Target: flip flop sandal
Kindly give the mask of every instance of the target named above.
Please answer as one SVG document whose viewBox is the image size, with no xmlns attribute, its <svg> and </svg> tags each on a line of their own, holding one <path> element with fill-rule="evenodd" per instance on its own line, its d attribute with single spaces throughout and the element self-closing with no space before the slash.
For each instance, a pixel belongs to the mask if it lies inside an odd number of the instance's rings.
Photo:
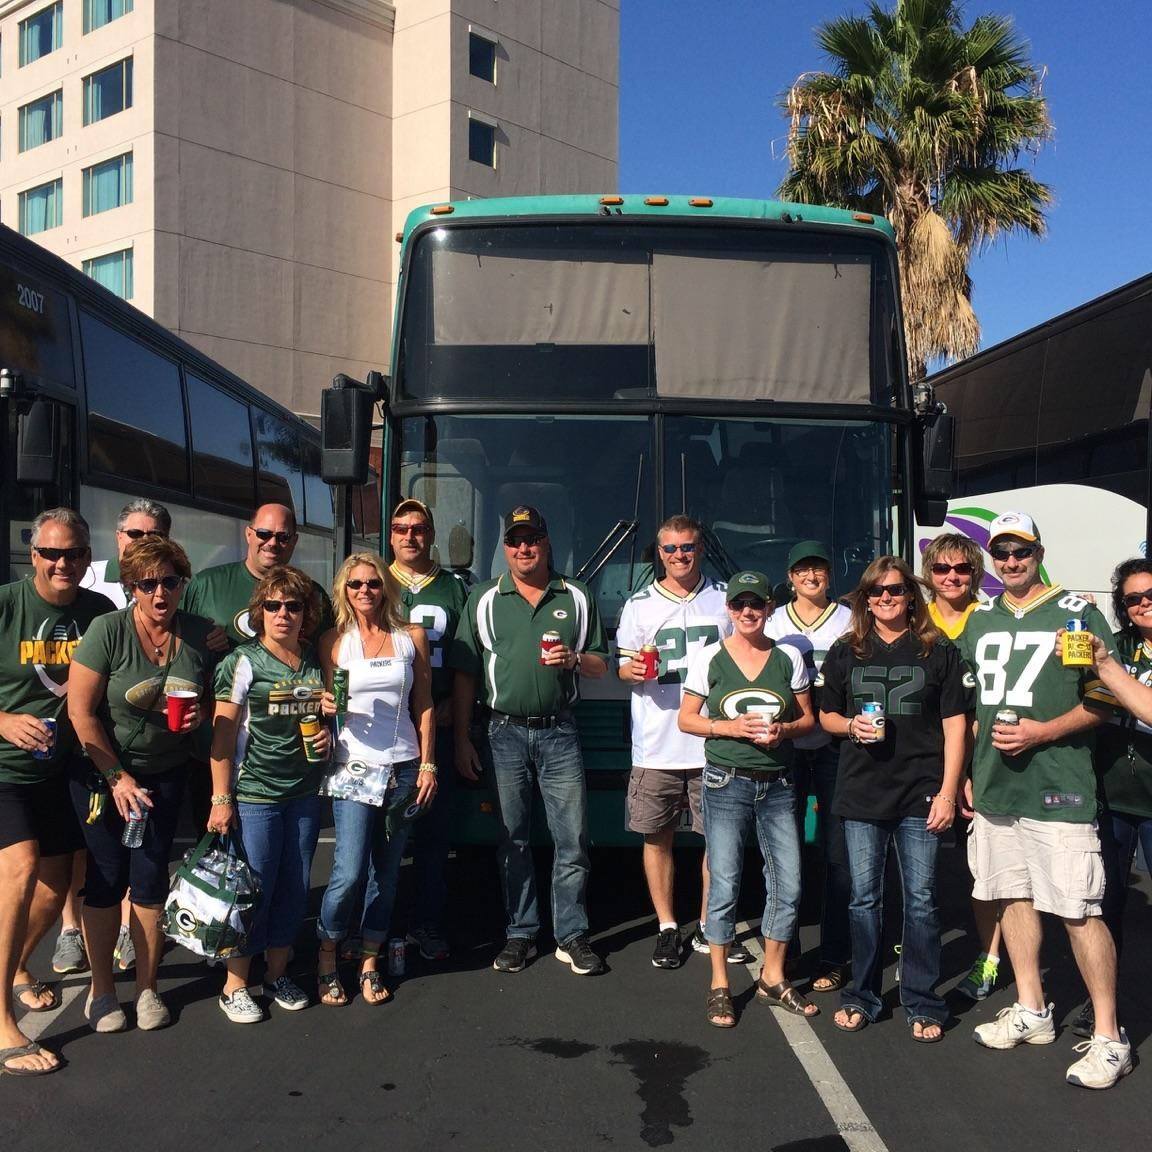
<svg viewBox="0 0 1152 1152">
<path fill-rule="evenodd" d="M 735 1026 L 736 1020 L 734 1006 L 729 989 L 724 987 L 710 989 L 707 999 L 707 1020 L 712 1025 L 721 1028 L 731 1028 Z"/>
<path fill-rule="evenodd" d="M 317 980 L 320 1002 L 323 1006 L 333 1007 L 346 1005 L 348 1001 L 347 995 L 337 971 L 333 969 L 331 973 L 317 973 Z"/>
<path fill-rule="evenodd" d="M 851 1006 L 847 1006 L 842 1009 L 847 1017 L 847 1022 L 841 1023 L 834 1015 L 833 1022 L 837 1029 L 847 1032 L 858 1032 L 863 1030 L 869 1023 L 867 1016 L 859 1009 Z"/>
<path fill-rule="evenodd" d="M 0 1049 L 0 1074 L 29 1077 L 47 1075 L 58 1071 L 61 1066 L 61 1062 L 46 1068 L 26 1068 L 10 1067 L 7 1062 L 12 1059 L 33 1055 L 39 1055 L 45 1051 L 36 1041 L 31 1041 L 25 1045 Z"/>
<path fill-rule="evenodd" d="M 55 987 L 40 981 L 13 985 L 12 992 L 14 1001 L 27 1011 L 32 1012 L 46 1012 L 55 1010 L 60 1004 L 60 999 Z M 46 993 L 50 994 L 50 1002 L 46 1004 L 29 1004 L 20 999 L 24 993 L 29 993 L 38 998 Z"/>
<path fill-rule="evenodd" d="M 915 1018 L 909 1022 L 910 1034 L 913 1041 L 925 1044 L 931 1044 L 941 1042 L 944 1036 L 943 1025 L 938 1021 L 925 1018 Z M 924 1029 L 931 1026 L 940 1028 L 940 1034 L 933 1036 L 924 1035 Z M 921 1030 L 919 1036 L 916 1031 L 917 1024 Z"/>
<path fill-rule="evenodd" d="M 810 992 L 818 994 L 830 993 L 840 990 L 846 982 L 847 974 L 844 966 L 832 966 L 818 973 L 811 983 Z M 822 986 L 819 982 L 823 982 Z"/>
<path fill-rule="evenodd" d="M 786 980 L 768 987 L 760 978 L 756 983 L 756 998 L 772 1007 L 777 1007 L 805 1018 L 811 1018 L 819 1014 L 819 1008 L 814 1012 L 806 1012 L 807 1008 L 812 1007 L 811 1003 Z"/>
<path fill-rule="evenodd" d="M 386 1003 L 392 999 L 391 994 L 385 984 L 381 973 L 377 970 L 369 970 L 361 973 L 359 978 L 362 990 L 362 995 L 366 1003 L 376 1006 Z M 372 1000 L 365 996 L 363 986 L 367 982 L 368 988 L 372 995 Z"/>
</svg>

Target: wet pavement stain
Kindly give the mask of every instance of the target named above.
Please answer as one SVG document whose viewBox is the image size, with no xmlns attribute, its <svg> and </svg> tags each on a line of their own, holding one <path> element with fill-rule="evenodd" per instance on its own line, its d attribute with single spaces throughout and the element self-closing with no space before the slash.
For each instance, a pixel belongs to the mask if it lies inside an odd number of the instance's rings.
<svg viewBox="0 0 1152 1152">
<path fill-rule="evenodd" d="M 849 1152 L 849 1147 L 843 1137 L 838 1135 L 830 1135 L 820 1137 L 804 1139 L 773 1147 L 770 1152 Z"/>
<path fill-rule="evenodd" d="M 688 1078 L 710 1065 L 710 1055 L 702 1048 L 677 1042 L 661 1042 L 632 1040 L 610 1048 L 620 1062 L 626 1063 L 638 1081 L 637 1094 L 643 1102 L 640 1137 L 648 1147 L 659 1147 L 673 1143 L 675 1138 L 673 1128 L 688 1128 L 694 1123 L 684 1091 Z"/>
<path fill-rule="evenodd" d="M 539 1053 L 563 1059 L 574 1059 L 587 1054 L 597 1049 L 595 1045 L 573 1040 L 565 1040 L 558 1038 L 550 1038 L 530 1039 L 515 1037 L 511 1037 L 505 1043 L 526 1048 Z"/>
</svg>

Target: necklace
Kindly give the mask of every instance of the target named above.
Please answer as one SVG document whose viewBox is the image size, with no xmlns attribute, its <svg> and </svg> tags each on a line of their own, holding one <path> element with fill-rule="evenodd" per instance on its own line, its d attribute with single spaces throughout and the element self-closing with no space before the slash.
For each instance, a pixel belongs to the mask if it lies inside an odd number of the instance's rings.
<svg viewBox="0 0 1152 1152">
<path fill-rule="evenodd" d="M 150 661 L 156 664 L 160 663 L 172 639 L 173 632 L 165 632 L 159 644 L 155 640 L 144 621 L 135 611 L 133 617 L 141 643 L 146 649 L 151 648 Z"/>
<path fill-rule="evenodd" d="M 379 657 L 389 638 L 389 632 L 382 632 L 382 637 L 374 652 L 369 652 L 367 644 L 365 641 L 365 634 L 361 629 L 360 634 L 360 640 L 364 659 L 372 660 Z"/>
</svg>

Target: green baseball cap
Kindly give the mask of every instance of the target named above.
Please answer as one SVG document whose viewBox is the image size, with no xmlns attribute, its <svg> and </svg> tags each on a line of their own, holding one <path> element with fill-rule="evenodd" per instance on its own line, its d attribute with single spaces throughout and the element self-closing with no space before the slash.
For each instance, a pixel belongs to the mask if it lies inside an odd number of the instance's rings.
<svg viewBox="0 0 1152 1152">
<path fill-rule="evenodd" d="M 743 571 L 735 574 L 729 581 L 727 587 L 726 602 L 730 604 L 734 600 L 744 594 L 751 594 L 757 596 L 766 601 L 774 601 L 772 585 L 764 574 L 756 571 Z"/>
<path fill-rule="evenodd" d="M 805 540 L 799 542 L 790 549 L 787 560 L 787 568 L 790 572 L 800 561 L 811 558 L 821 560 L 830 567 L 832 563 L 830 553 L 823 543 L 817 540 Z"/>
</svg>

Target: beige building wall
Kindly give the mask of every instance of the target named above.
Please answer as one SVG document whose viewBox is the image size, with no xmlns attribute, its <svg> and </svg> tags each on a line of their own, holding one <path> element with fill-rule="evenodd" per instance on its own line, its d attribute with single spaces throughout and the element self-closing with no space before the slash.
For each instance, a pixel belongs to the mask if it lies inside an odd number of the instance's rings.
<svg viewBox="0 0 1152 1152">
<path fill-rule="evenodd" d="M 134 254 L 134 304 L 297 413 L 318 413 L 320 391 L 338 371 L 357 376 L 388 366 L 397 254 L 393 238 L 411 207 L 448 198 L 616 190 L 619 0 L 272 0 L 134 0 L 134 11 L 84 36 L 81 0 L 63 0 L 64 46 L 21 69 L 18 65 L 19 22 L 51 0 L 0 0 L 0 219 L 16 227 L 19 191 L 61 176 L 64 182 L 64 223 L 34 238 L 78 266 L 88 257 L 129 248 Z M 96 124 L 81 127 L 83 76 L 129 55 L 133 58 L 133 107 Z M 82 170 L 90 164 L 129 151 L 133 154 L 133 203 L 86 218 L 81 215 Z M 64 90 L 64 123 L 61 138 L 19 154 L 18 108 L 58 86 Z M 469 40 L 476 33 L 496 43 L 496 83 L 469 75 Z M 492 165 L 468 159 L 469 117 L 494 125 L 496 148 Z"/>
</svg>

